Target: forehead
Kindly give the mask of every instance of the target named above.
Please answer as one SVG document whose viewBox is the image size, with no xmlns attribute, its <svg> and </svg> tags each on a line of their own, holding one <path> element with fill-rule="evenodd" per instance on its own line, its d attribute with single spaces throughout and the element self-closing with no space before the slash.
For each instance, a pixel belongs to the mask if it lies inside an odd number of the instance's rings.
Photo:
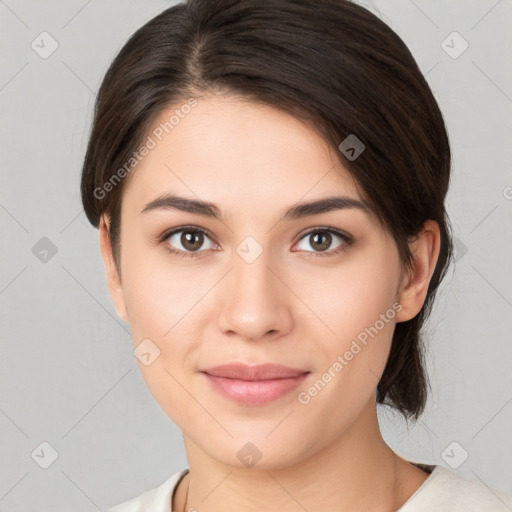
<svg viewBox="0 0 512 512">
<path fill-rule="evenodd" d="M 123 201 L 141 207 L 166 192 L 212 201 L 225 206 L 227 212 L 231 205 L 238 213 L 239 207 L 261 210 L 262 203 L 270 207 L 338 194 L 355 198 L 360 198 L 355 182 L 337 158 L 336 152 L 306 123 L 276 108 L 232 97 L 211 97 L 199 100 L 193 108 L 180 110 L 179 102 L 162 112 L 151 127 L 145 140 L 152 147 L 136 165 L 125 188 Z"/>
</svg>

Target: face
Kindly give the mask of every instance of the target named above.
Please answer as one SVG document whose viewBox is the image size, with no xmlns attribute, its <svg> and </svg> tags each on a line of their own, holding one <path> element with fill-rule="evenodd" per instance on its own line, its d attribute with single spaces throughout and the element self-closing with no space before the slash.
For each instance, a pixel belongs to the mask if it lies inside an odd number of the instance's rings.
<svg viewBox="0 0 512 512">
<path fill-rule="evenodd" d="M 292 206 L 336 196 L 362 201 L 354 182 L 335 155 L 310 126 L 276 109 L 230 98 L 203 99 L 164 136 L 137 165 L 124 191 L 121 218 L 121 285 L 109 285 L 118 313 L 129 322 L 143 377 L 156 401 L 188 438 L 210 457 L 234 466 L 244 466 L 237 452 L 250 441 L 262 454 L 259 467 L 276 468 L 296 463 L 327 446 L 345 433 L 375 398 L 375 392 L 389 353 L 395 323 L 400 320 L 399 290 L 401 271 L 396 245 L 371 212 L 357 206 L 284 216 Z M 300 377 L 249 383 L 207 376 L 203 371 L 228 363 L 284 365 L 296 370 Z M 145 207 L 165 194 L 216 204 L 220 218 L 182 210 L 176 207 Z M 156 126 L 171 116 L 175 107 L 163 113 Z"/>
</svg>

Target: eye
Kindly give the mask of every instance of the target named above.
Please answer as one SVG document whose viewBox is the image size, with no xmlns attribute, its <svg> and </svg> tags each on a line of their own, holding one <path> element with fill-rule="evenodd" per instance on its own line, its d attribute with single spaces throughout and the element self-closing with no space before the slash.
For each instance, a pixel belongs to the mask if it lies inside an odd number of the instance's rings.
<svg viewBox="0 0 512 512">
<path fill-rule="evenodd" d="M 342 232 L 332 228 L 314 228 L 303 236 L 300 241 L 305 241 L 315 250 L 309 251 L 306 249 L 301 249 L 309 252 L 313 252 L 315 256 L 329 256 L 337 254 L 343 251 L 354 242 L 353 240 Z M 333 235 L 342 240 L 332 250 L 326 251 L 332 245 Z"/>
<path fill-rule="evenodd" d="M 200 252 L 204 252 L 208 249 L 211 249 L 215 244 L 211 240 L 207 232 L 199 228 L 182 226 L 164 234 L 161 239 L 160 242 L 164 243 L 164 247 L 170 252 L 179 256 L 188 257 L 198 257 Z M 203 250 L 199 249 L 204 245 L 205 239 L 209 239 L 211 243 L 210 246 Z"/>
<path fill-rule="evenodd" d="M 216 244 L 212 242 L 210 235 L 203 229 L 196 227 L 181 226 L 165 233 L 159 238 L 159 242 L 163 244 L 165 249 L 171 253 L 181 257 L 190 257 L 195 258 L 199 257 L 209 249 L 215 248 Z M 332 256 L 344 251 L 353 243 L 353 239 L 337 229 L 324 227 L 318 227 L 312 229 L 303 236 L 300 241 L 308 242 L 313 249 L 313 252 L 303 248 L 298 249 L 313 253 L 314 256 Z M 332 245 L 333 235 L 341 241 L 332 250 L 327 250 Z M 202 249 L 206 239 L 211 241 L 208 247 Z"/>
</svg>

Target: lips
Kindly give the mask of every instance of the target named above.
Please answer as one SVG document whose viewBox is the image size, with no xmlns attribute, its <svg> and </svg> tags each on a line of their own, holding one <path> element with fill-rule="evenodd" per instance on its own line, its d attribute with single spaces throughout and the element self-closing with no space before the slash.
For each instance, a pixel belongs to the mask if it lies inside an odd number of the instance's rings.
<svg viewBox="0 0 512 512">
<path fill-rule="evenodd" d="M 300 370 L 281 365 L 271 364 L 262 364 L 253 366 L 237 363 L 231 363 L 207 369 L 203 371 L 212 376 L 251 381 L 273 380 L 278 379 L 296 377 L 309 371 L 306 370 Z"/>
<path fill-rule="evenodd" d="M 264 364 L 253 366 L 235 363 L 218 366 L 202 371 L 213 390 L 217 392 L 224 397 L 241 404 L 254 406 L 263 405 L 276 400 L 288 394 L 302 383 L 310 372 L 274 364 Z"/>
</svg>

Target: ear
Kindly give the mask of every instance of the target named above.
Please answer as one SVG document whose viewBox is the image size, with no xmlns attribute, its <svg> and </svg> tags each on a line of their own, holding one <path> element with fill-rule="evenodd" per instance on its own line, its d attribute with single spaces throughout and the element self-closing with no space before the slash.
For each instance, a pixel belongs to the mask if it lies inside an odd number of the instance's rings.
<svg viewBox="0 0 512 512">
<path fill-rule="evenodd" d="M 101 255 L 105 266 L 107 283 L 108 289 L 118 315 L 124 320 L 128 322 L 128 318 L 121 280 L 114 261 L 110 240 L 110 219 L 104 214 L 100 217 L 99 228 L 99 234 Z"/>
<path fill-rule="evenodd" d="M 406 321 L 415 317 L 421 309 L 424 303 L 427 293 L 430 281 L 436 266 L 440 250 L 440 231 L 438 223 L 432 220 L 427 220 L 423 226 L 421 231 L 409 245 L 413 257 L 412 268 L 404 274 L 404 278 L 398 296 L 399 303 L 402 305 L 402 309 L 398 312 L 396 318 L 398 322 Z"/>
</svg>

